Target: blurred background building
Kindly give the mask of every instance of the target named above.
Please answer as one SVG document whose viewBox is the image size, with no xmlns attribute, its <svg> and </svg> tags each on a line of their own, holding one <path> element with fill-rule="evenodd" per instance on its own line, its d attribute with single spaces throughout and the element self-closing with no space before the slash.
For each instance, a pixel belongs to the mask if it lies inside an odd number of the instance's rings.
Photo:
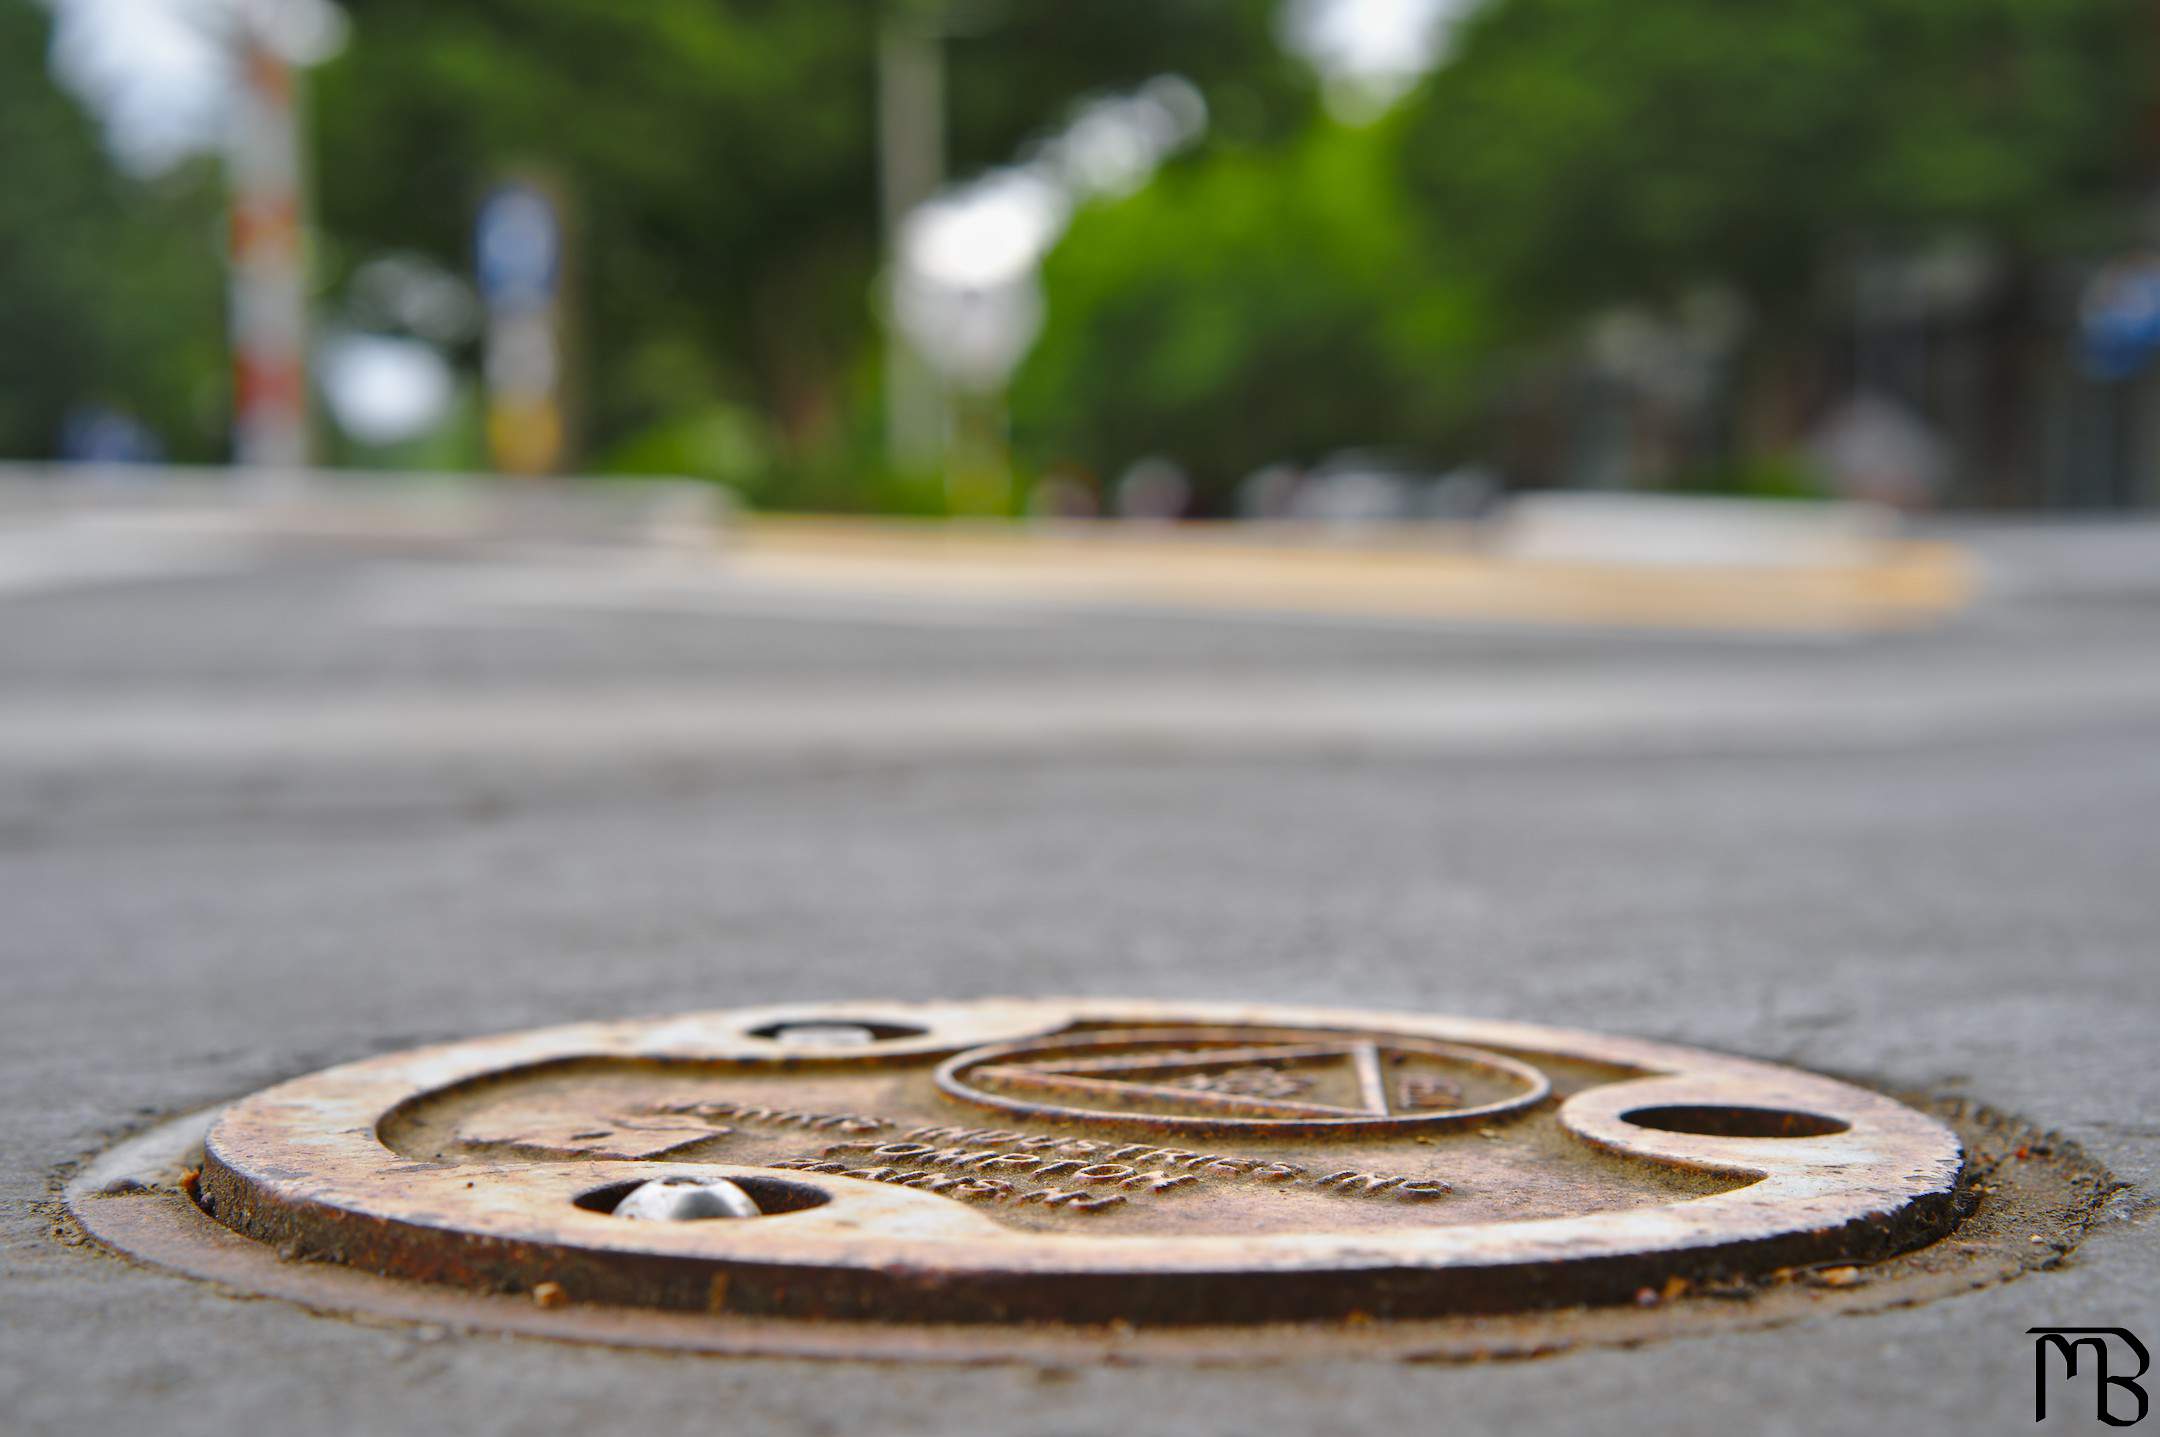
<svg viewBox="0 0 2160 1437">
<path fill-rule="evenodd" d="M 0 456 L 699 476 L 763 507 L 862 511 L 1391 518 L 1463 514 L 1508 490 L 1558 487 L 1879 499 L 1908 508 L 2126 508 L 2160 501 L 2160 14 L 2148 0 L 1827 0 L 1768 9 L 1713 0 L 1137 0 L 910 0 L 791 6 L 732 0 L 0 0 Z"/>
</svg>

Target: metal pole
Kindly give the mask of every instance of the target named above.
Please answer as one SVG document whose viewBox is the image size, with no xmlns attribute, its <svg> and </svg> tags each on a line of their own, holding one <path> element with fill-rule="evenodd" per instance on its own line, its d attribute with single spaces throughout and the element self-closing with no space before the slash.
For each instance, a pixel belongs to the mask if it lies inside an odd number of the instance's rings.
<svg viewBox="0 0 2160 1437">
<path fill-rule="evenodd" d="M 266 39 L 257 9 L 241 6 L 236 31 L 241 73 L 228 147 L 230 206 L 230 322 L 234 377 L 234 459 L 239 466 L 266 471 L 298 471 L 310 461 L 310 433 L 307 352 L 308 333 L 297 71 Z"/>
<path fill-rule="evenodd" d="M 888 261 L 897 268 L 899 240 L 907 214 L 937 191 L 944 179 L 943 56 L 931 20 L 916 6 L 900 4 L 888 8 L 880 30 L 878 76 L 879 153 L 883 230 Z M 888 458 L 899 469 L 929 470 L 943 463 L 949 428 L 947 397 L 937 376 L 905 340 L 896 323 L 888 322 L 885 384 Z"/>
</svg>

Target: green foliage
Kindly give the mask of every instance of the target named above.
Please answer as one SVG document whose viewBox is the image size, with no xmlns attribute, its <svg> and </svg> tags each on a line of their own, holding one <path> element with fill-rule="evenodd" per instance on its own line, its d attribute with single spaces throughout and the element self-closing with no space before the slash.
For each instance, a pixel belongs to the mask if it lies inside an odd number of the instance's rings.
<svg viewBox="0 0 2160 1437">
<path fill-rule="evenodd" d="M 561 185 L 577 228 L 575 313 L 591 450 L 604 456 L 649 427 L 686 424 L 723 402 L 762 413 L 787 453 L 802 460 L 846 444 L 852 375 L 872 343 L 878 250 L 874 112 L 879 5 L 863 0 L 801 5 L 773 0 L 352 0 L 353 43 L 316 81 L 318 203 L 347 255 L 410 247 L 462 268 L 475 202 L 505 168 L 530 167 Z M 1028 137 L 1055 124 L 1080 97 L 1176 68 L 1221 91 L 1261 129 L 1298 103 L 1271 40 L 1272 0 L 1105 0 L 1078 8 L 977 0 L 948 9 L 949 130 L 955 174 L 1010 159 Z"/>
<path fill-rule="evenodd" d="M 1792 455 L 1768 455 L 1734 464 L 1683 471 L 1671 486 L 1676 492 L 1776 500 L 1819 501 L 1832 497 L 1831 486 L 1823 473 L 1800 457 Z"/>
<path fill-rule="evenodd" d="M 595 466 L 612 473 L 706 478 L 741 488 L 753 487 L 763 479 L 772 461 L 766 429 L 757 416 L 736 405 L 714 403 L 650 426 L 597 459 Z"/>
<path fill-rule="evenodd" d="M 196 166 L 152 184 L 137 184 L 113 173 L 93 124 L 46 74 L 49 17 L 34 0 L 0 0 L 0 155 L 5 157 L 5 191 L 0 196 L 0 455 L 38 457 L 53 454 L 68 410 L 87 401 L 108 405 L 146 422 L 178 458 L 204 458 L 222 449 L 224 425 L 223 311 L 218 194 L 210 167 Z"/>
<path fill-rule="evenodd" d="M 2020 249 L 2089 231 L 2096 212 L 2116 213 L 2142 159 L 2153 63 L 2151 7 L 2140 0 L 1813 0 L 1801 6 L 1754 0 L 1497 0 L 1466 25 L 1452 63 L 1428 82 L 1406 119 L 1405 166 L 1434 239 L 1486 277 L 1527 330 L 1614 300 L 1652 296 L 1712 277 L 1742 288 L 1772 318 L 1804 302 L 1828 248 L 1857 239 L 1892 242 L 1973 230 Z"/>
<path fill-rule="evenodd" d="M 1241 476 L 1270 462 L 1310 461 L 1347 444 L 1444 442 L 1475 395 L 1470 368 L 1483 321 L 1474 285 L 1437 267 L 1418 241 L 1391 175 L 1392 135 L 1324 124 L 1284 151 L 1229 150 L 1176 167 L 1132 197 L 1082 213 L 1047 264 L 1047 331 L 1015 384 L 1016 447 L 1037 465 L 1077 464 L 1105 475 L 1140 455 L 1163 454 L 1192 469 L 1204 496 L 1217 504 Z"/>
<path fill-rule="evenodd" d="M 1050 326 L 1015 393 L 1018 444 L 1037 463 L 1075 462 L 1107 474 L 1145 453 L 1164 453 L 1197 470 L 1212 497 L 1252 466 L 1355 444 L 1406 444 L 1441 451 L 1467 411 L 1485 407 L 1506 373 L 1533 368 L 1605 305 L 1672 301 L 1712 280 L 1739 292 L 1759 322 L 1754 343 L 1773 347 L 1806 332 L 1839 259 L 1853 249 L 1891 252 L 1957 234 L 2014 257 L 2119 242 L 2148 164 L 2155 24 L 2145 0 L 1638 0 L 1490 0 L 1459 33 L 1451 60 L 1379 128 L 1358 133 L 1319 128 L 1287 147 L 1223 151 L 1168 173 L 1144 193 L 1081 217 L 1048 266 Z M 1682 481 L 1727 492 L 1807 492 L 1809 475 L 1769 461 L 1709 468 Z"/>
<path fill-rule="evenodd" d="M 1311 77 L 1277 42 L 1278 0 L 1089 0 L 1084 4 L 1045 4 L 1038 0 L 958 0 L 947 5 L 948 136 L 954 172 L 963 174 L 1011 161 L 1017 148 L 1063 117 L 1063 109 L 1088 92 L 1130 89 L 1159 74 L 1177 72 L 1200 86 L 1208 101 L 1211 131 L 1216 141 L 1236 145 L 1277 142 L 1301 134 L 1315 114 Z"/>
</svg>

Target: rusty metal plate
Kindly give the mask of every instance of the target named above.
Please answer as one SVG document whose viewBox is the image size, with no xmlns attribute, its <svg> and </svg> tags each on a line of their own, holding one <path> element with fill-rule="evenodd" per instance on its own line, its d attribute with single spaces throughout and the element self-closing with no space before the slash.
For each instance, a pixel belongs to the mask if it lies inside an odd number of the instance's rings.
<svg viewBox="0 0 2160 1437">
<path fill-rule="evenodd" d="M 390 1055 L 317 1073 L 238 1102 L 220 1116 L 205 1142 L 198 1200 L 216 1221 L 283 1254 L 475 1293 L 537 1293 L 544 1303 L 884 1323 L 1224 1324 L 1336 1318 L 1412 1319 L 1602 1301 L 1803 1264 L 1872 1260 L 1939 1237 L 1956 1221 L 1961 1142 L 1942 1122 L 1874 1092 L 1788 1068 L 1651 1042 L 1507 1023 L 1327 1009 L 1071 1000 L 771 1008 L 558 1028 Z M 656 1176 L 732 1179 L 762 1215 L 679 1222 L 631 1221 L 612 1212 L 625 1195 Z"/>
</svg>

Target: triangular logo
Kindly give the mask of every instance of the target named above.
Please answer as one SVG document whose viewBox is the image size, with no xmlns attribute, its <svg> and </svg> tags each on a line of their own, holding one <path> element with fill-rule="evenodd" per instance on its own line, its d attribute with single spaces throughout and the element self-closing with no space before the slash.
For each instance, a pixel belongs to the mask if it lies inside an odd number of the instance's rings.
<svg viewBox="0 0 2160 1437">
<path fill-rule="evenodd" d="M 970 1083 L 1016 1097 L 1080 1107 L 1175 1116 L 1209 1116 L 1286 1119 L 1353 1119 L 1408 1116 L 1402 1093 L 1390 1094 L 1388 1076 L 1391 1056 L 1376 1042 L 1352 1040 L 1202 1048 L 987 1064 L 969 1070 Z"/>
</svg>

